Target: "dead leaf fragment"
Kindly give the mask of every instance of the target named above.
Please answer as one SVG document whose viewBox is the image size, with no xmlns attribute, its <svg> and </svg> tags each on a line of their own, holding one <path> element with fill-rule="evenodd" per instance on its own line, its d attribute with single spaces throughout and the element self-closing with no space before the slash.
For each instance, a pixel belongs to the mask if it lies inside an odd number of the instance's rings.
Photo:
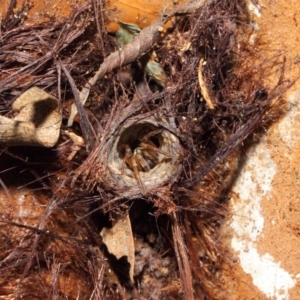
<svg viewBox="0 0 300 300">
<path fill-rule="evenodd" d="M 108 25 L 109 31 L 115 32 L 118 28 L 116 23 L 114 22 L 116 18 L 125 22 L 132 23 L 136 23 L 140 28 L 144 28 L 154 22 L 163 10 L 167 10 L 171 9 L 174 5 L 178 5 L 188 1 L 184 0 L 166 0 L 162 1 L 158 0 L 145 1 L 137 0 L 112 0 L 106 3 L 108 7 L 108 17 L 110 21 Z M 173 24 L 170 21 L 165 28 Z"/>
<path fill-rule="evenodd" d="M 100 233 L 103 240 L 108 249 L 108 252 L 114 255 L 118 260 L 122 257 L 127 256 L 127 259 L 130 265 L 130 273 L 129 275 L 132 282 L 133 282 L 134 262 L 135 257 L 134 256 L 134 251 L 135 251 L 133 238 L 131 224 L 130 219 L 128 213 L 126 216 L 115 221 L 111 229 L 104 227 Z"/>
<path fill-rule="evenodd" d="M 59 110 L 57 99 L 41 89 L 37 87 L 32 87 L 19 96 L 12 105 L 14 111 L 19 111 L 19 113 L 13 120 L 2 116 L 0 116 L 0 144 L 8 146 L 30 146 L 53 147 L 56 143 L 59 137 L 61 124 L 62 120 L 62 116 Z"/>
</svg>

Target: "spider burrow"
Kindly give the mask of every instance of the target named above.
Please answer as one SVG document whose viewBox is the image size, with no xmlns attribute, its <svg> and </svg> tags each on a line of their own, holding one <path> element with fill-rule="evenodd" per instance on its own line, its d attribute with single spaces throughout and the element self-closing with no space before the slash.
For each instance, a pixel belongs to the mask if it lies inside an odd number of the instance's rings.
<svg viewBox="0 0 300 300">
<path fill-rule="evenodd" d="M 140 175 L 140 172 L 148 172 L 160 163 L 159 154 L 163 155 L 165 160 L 167 159 L 171 160 L 171 155 L 163 150 L 159 149 L 159 143 L 152 140 L 151 139 L 162 132 L 162 130 L 155 130 L 148 133 L 142 137 L 138 138 L 138 142 L 136 147 L 132 147 L 129 143 L 124 143 L 119 146 L 123 151 L 123 158 L 121 172 L 124 175 L 125 167 L 126 165 L 133 173 L 138 185 L 141 192 L 144 196 L 146 194 L 146 190 Z"/>
<path fill-rule="evenodd" d="M 182 169 L 181 163 L 182 151 L 179 139 L 173 133 L 168 123 L 163 117 L 156 115 L 155 117 L 151 116 L 148 114 L 139 114 L 132 117 L 123 122 L 119 128 L 115 129 L 113 136 L 107 138 L 102 148 L 102 152 L 98 156 L 98 169 L 106 171 L 96 175 L 106 188 L 112 190 L 120 197 L 135 199 L 152 194 L 155 194 L 161 190 L 167 188 L 177 181 Z"/>
</svg>

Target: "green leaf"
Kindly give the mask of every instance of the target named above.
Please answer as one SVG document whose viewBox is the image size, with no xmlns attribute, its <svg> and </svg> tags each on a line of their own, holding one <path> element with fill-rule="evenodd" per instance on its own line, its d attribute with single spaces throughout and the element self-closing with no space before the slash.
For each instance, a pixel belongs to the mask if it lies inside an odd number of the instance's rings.
<svg viewBox="0 0 300 300">
<path fill-rule="evenodd" d="M 125 45 L 129 43 L 140 33 L 141 29 L 136 24 L 126 23 L 119 21 L 117 21 L 120 27 L 118 31 L 116 33 L 116 38 L 118 43 L 120 47 L 124 47 Z"/>
<path fill-rule="evenodd" d="M 144 69 L 145 71 L 149 76 L 152 79 L 158 84 L 163 87 L 164 87 L 165 83 L 165 75 L 163 70 L 160 64 L 157 62 L 151 59 L 149 59 Z"/>
</svg>

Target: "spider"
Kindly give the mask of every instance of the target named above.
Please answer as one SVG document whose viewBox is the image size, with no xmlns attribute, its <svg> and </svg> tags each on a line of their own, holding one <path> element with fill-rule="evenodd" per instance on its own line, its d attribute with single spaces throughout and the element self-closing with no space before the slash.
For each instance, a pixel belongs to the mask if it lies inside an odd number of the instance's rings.
<svg viewBox="0 0 300 300">
<path fill-rule="evenodd" d="M 143 195 L 146 195 L 146 190 L 139 173 L 141 171 L 147 172 L 151 169 L 155 167 L 159 162 L 159 154 L 163 154 L 166 158 L 170 159 L 171 157 L 168 153 L 158 148 L 150 139 L 152 136 L 156 135 L 161 132 L 161 130 L 157 130 L 149 133 L 140 139 L 139 145 L 132 152 L 132 150 L 129 144 L 122 144 L 121 146 L 124 150 L 122 166 L 122 170 L 121 171 L 123 175 L 124 169 L 126 164 L 133 172 L 134 176 Z"/>
</svg>

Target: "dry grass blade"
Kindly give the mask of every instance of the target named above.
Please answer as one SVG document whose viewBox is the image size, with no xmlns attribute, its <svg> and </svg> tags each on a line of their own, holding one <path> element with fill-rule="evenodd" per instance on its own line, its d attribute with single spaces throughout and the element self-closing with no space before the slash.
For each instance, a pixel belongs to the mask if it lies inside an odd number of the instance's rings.
<svg viewBox="0 0 300 300">
<path fill-rule="evenodd" d="M 214 105 L 209 94 L 209 92 L 204 79 L 203 74 L 203 66 L 204 60 L 202 57 L 199 62 L 198 75 L 199 84 L 200 88 L 200 91 L 202 95 L 204 100 L 205 100 L 207 104 L 210 109 L 214 109 Z"/>
<path fill-rule="evenodd" d="M 175 211 L 172 215 L 173 221 L 172 231 L 173 233 L 174 247 L 176 254 L 179 270 L 182 281 L 182 288 L 184 292 L 185 299 L 189 299 L 193 300 L 194 298 L 192 278 L 192 274 L 189 259 L 187 253 L 187 249 L 185 244 L 186 244 L 182 235 L 182 230 L 180 229 L 180 225 Z"/>
<path fill-rule="evenodd" d="M 66 85 L 66 78 L 59 77 L 56 61 L 59 58 L 68 69 L 76 70 L 77 78 L 90 71 L 90 66 L 84 63 L 84 59 L 90 55 L 94 50 L 87 46 L 86 42 L 76 45 L 76 41 L 78 41 L 89 28 L 91 19 L 93 18 L 89 9 L 88 3 L 84 3 L 70 18 L 60 22 L 25 25 L 2 29 L 0 42 L 1 46 L 0 61 L 1 65 L 0 78 L 0 101 L 6 106 L 3 110 L 8 110 L 11 103 L 17 95 L 34 85 L 44 88 L 59 99 L 63 98 L 71 91 L 62 89 L 63 95 L 56 90 L 57 83 L 60 82 L 59 90 Z M 101 55 L 99 55 L 99 60 L 101 60 Z"/>
<path fill-rule="evenodd" d="M 85 142 L 87 151 L 91 151 L 94 145 L 94 139 L 95 135 L 92 129 L 92 127 L 89 121 L 85 111 L 79 97 L 78 91 L 77 89 L 74 81 L 70 74 L 64 65 L 61 62 L 61 67 L 66 75 L 68 79 L 72 89 L 75 99 L 76 104 L 79 111 L 79 113 L 81 120 L 81 127 Z"/>
</svg>

